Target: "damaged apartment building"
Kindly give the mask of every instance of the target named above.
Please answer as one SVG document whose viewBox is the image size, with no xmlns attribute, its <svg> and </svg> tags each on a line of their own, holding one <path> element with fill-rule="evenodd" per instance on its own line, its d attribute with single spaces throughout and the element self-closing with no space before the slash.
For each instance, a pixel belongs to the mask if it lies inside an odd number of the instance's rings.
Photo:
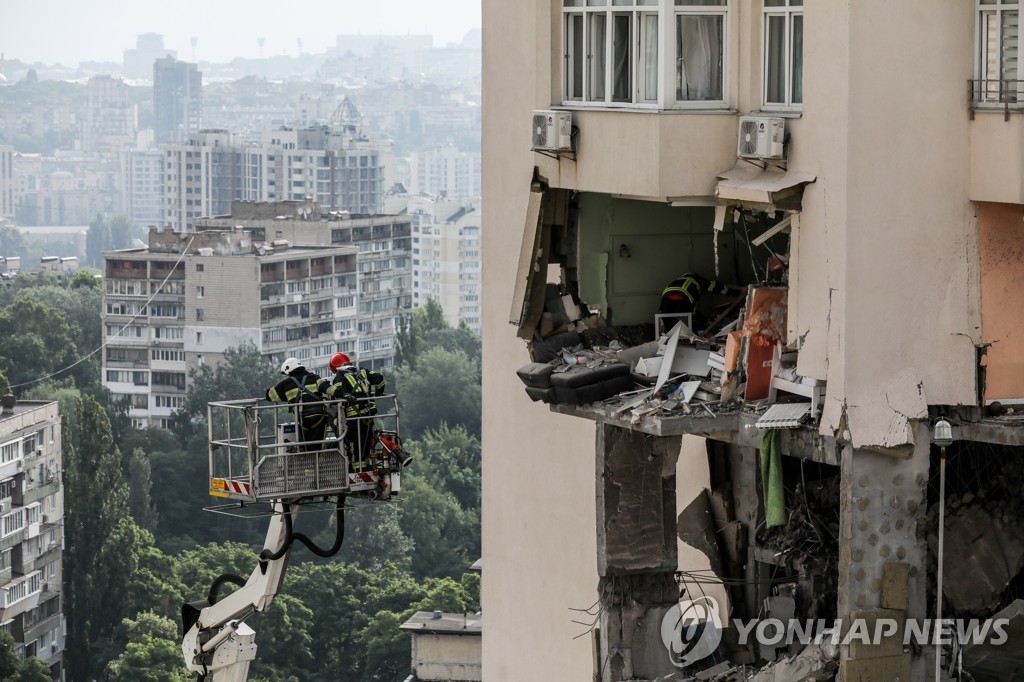
<svg viewBox="0 0 1024 682">
<path fill-rule="evenodd" d="M 1003 680 L 1024 668 L 1024 600 L 1024 418 L 1024 286 L 1024 121 L 1016 0 L 807 3 L 797 0 L 484 0 L 484 177 L 484 376 L 483 597 L 490 619 L 483 640 L 484 679 L 741 680 L 839 679 L 853 681 L 935 679 L 936 647 L 895 644 L 789 647 L 740 642 L 728 622 L 753 619 L 867 621 L 943 618 L 1009 618 L 1011 639 L 1004 647 L 946 645 L 939 659 L 942 679 Z M 725 625 L 721 643 L 709 658 L 683 668 L 662 641 L 663 622 L 673 606 L 714 593 Z M 664 289 L 686 274 L 724 285 L 681 314 L 659 315 Z"/>
</svg>

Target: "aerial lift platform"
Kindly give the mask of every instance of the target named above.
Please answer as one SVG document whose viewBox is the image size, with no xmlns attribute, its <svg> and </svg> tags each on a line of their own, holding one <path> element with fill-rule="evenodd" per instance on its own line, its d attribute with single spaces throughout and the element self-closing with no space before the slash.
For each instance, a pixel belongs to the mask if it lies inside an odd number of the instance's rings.
<svg viewBox="0 0 1024 682">
<path fill-rule="evenodd" d="M 372 505 L 397 500 L 403 467 L 410 460 L 401 446 L 397 402 L 392 394 L 372 397 L 377 410 L 372 416 L 346 417 L 346 408 L 352 401 L 323 401 L 330 422 L 321 441 L 302 441 L 292 404 L 270 404 L 253 399 L 209 403 L 209 494 L 222 501 L 206 510 L 245 517 L 268 516 L 271 523 L 256 567 L 247 579 L 229 574 L 220 575 L 212 584 L 206 599 L 182 605 L 183 638 L 182 651 L 187 667 L 203 682 L 244 682 L 256 653 L 255 632 L 244 621 L 249 615 L 266 610 L 281 588 L 293 542 L 300 542 L 316 555 L 329 558 L 340 550 L 344 537 L 344 511 L 355 504 Z M 309 506 L 320 508 L 333 498 L 337 516 L 336 537 L 332 547 L 321 548 L 293 528 L 301 508 Z M 230 583 L 240 588 L 218 601 L 219 589 Z"/>
</svg>

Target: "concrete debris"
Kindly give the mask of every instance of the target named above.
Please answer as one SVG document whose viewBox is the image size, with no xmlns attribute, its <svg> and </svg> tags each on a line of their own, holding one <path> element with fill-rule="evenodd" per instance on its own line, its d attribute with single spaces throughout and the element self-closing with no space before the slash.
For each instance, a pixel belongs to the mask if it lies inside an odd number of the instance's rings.
<svg viewBox="0 0 1024 682">
<path fill-rule="evenodd" d="M 709 560 L 711 569 L 718 577 L 723 575 L 721 552 L 717 539 L 716 526 L 712 513 L 708 490 L 705 488 L 693 499 L 679 515 L 677 519 L 678 536 L 681 541 L 703 553 Z"/>
<path fill-rule="evenodd" d="M 1010 680 L 1024 668 L 1024 600 L 1017 599 L 1006 608 L 994 615 L 993 619 L 1005 620 L 1009 621 L 1004 630 L 1007 640 L 999 645 L 988 641 L 967 646 L 963 652 L 963 667 L 977 680 Z"/>
<path fill-rule="evenodd" d="M 993 500 L 995 508 L 990 509 L 988 505 L 972 504 L 947 511 L 945 523 L 945 539 L 943 595 L 955 612 L 981 612 L 998 606 L 1003 592 L 1010 583 L 1024 568 L 1024 540 L 1020 533 L 1020 524 L 1004 518 L 1004 508 Z M 937 551 L 937 537 L 933 532 L 928 538 L 930 551 L 934 557 Z M 929 513 L 929 521 L 937 527 L 937 504 Z"/>
<path fill-rule="evenodd" d="M 821 646 L 812 644 L 795 656 L 779 661 L 764 668 L 748 679 L 752 682 L 803 682 L 833 680 L 838 672 L 838 663 Z"/>
</svg>

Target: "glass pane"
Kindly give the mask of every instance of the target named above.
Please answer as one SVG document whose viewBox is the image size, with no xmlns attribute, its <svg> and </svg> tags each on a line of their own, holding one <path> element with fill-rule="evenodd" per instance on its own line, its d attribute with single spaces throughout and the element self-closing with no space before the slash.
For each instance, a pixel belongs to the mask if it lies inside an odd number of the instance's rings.
<svg viewBox="0 0 1024 682">
<path fill-rule="evenodd" d="M 765 58 L 766 66 L 765 103 L 785 104 L 785 63 L 786 59 L 785 46 L 785 16 L 778 15 L 767 17 Z"/>
<path fill-rule="evenodd" d="M 789 0 L 790 7 L 791 6 L 803 6 L 803 0 Z"/>
<path fill-rule="evenodd" d="M 980 4 L 984 5 L 989 4 L 997 4 L 997 0 L 980 0 Z"/>
<path fill-rule="evenodd" d="M 786 5 L 785 0 L 764 0 L 764 6 L 769 7 L 773 7 L 782 6 Z"/>
<path fill-rule="evenodd" d="M 613 19 L 613 37 L 612 52 L 613 56 L 612 73 L 612 101 L 627 102 L 632 101 L 632 56 L 631 51 L 632 21 L 633 13 L 627 14 L 614 14 Z"/>
<path fill-rule="evenodd" d="M 981 33 L 981 77 L 984 82 L 982 86 L 985 100 L 992 101 L 997 99 L 999 90 L 998 83 L 1000 75 L 999 56 L 999 33 L 997 29 L 998 15 L 994 12 L 987 12 L 982 14 Z"/>
<path fill-rule="evenodd" d="M 659 4 L 660 0 L 637 0 L 637 5 L 648 6 L 655 6 Z"/>
<path fill-rule="evenodd" d="M 589 25 L 588 58 L 589 62 L 588 75 L 589 79 L 587 99 L 602 101 L 606 99 L 605 91 L 606 63 L 606 45 L 607 15 L 603 13 L 599 14 L 589 14 Z"/>
<path fill-rule="evenodd" d="M 563 0 L 563 7 L 578 7 L 583 6 L 583 0 Z"/>
<path fill-rule="evenodd" d="M 577 14 L 571 16 L 570 41 L 570 69 L 571 67 L 569 94 L 572 99 L 583 99 L 584 63 L 585 63 L 583 30 L 584 26 L 583 15 Z"/>
<path fill-rule="evenodd" d="M 727 6 L 727 0 L 675 0 L 675 4 L 678 6 Z"/>
<path fill-rule="evenodd" d="M 694 15 L 678 14 L 676 18 L 676 98 L 680 101 L 714 101 L 723 99 L 723 59 L 724 17 L 720 15 Z"/>
<path fill-rule="evenodd" d="M 644 14 L 642 19 L 643 25 L 642 47 L 643 51 L 643 89 L 642 98 L 646 101 L 657 101 L 658 94 L 658 16 L 654 14 Z"/>
<path fill-rule="evenodd" d="M 1018 62 L 1018 14 L 1016 10 L 1001 12 L 1001 36 L 1000 45 L 1001 63 L 1000 76 L 1002 80 L 999 90 L 1000 94 L 1000 101 L 1007 102 L 1014 102 L 1018 100 L 1017 94 Z"/>
<path fill-rule="evenodd" d="M 803 18 L 802 14 L 794 14 L 792 18 L 791 61 L 791 103 L 796 104 L 802 103 L 802 54 L 803 32 L 802 22 Z"/>
<path fill-rule="evenodd" d="M 1006 80 L 1016 80 L 1017 76 L 1018 26 L 1018 11 L 1002 11 L 1001 42 L 1001 79 Z"/>
<path fill-rule="evenodd" d="M 633 0 L 612 0 L 612 6 L 631 6 L 634 4 Z"/>
<path fill-rule="evenodd" d="M 587 0 L 587 6 L 607 6 L 607 0 Z"/>
</svg>

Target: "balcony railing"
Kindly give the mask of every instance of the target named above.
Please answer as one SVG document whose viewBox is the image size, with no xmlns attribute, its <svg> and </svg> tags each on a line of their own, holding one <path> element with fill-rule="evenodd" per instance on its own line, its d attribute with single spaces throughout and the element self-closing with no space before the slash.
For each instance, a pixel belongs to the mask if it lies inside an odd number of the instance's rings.
<svg viewBox="0 0 1024 682">
<path fill-rule="evenodd" d="M 1024 110 L 1024 80 L 991 80 L 979 79 L 968 81 L 968 98 L 970 115 L 973 120 L 976 111 L 1003 111 L 1004 120 L 1009 120 L 1010 111 L 1018 112 Z"/>
</svg>

